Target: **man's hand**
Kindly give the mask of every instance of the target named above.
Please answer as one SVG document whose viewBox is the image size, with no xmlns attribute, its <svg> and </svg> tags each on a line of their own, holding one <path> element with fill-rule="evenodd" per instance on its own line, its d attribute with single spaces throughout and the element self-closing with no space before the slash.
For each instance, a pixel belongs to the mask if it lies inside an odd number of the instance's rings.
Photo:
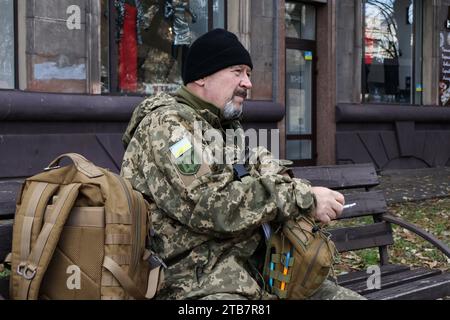
<svg viewBox="0 0 450 320">
<path fill-rule="evenodd" d="M 323 223 L 328 224 L 331 220 L 335 219 L 341 215 L 343 210 L 343 206 L 345 202 L 344 196 L 340 193 L 327 188 L 321 187 L 312 187 L 311 190 L 314 194 L 316 198 L 316 208 L 313 215 L 314 219 L 318 220 Z"/>
</svg>

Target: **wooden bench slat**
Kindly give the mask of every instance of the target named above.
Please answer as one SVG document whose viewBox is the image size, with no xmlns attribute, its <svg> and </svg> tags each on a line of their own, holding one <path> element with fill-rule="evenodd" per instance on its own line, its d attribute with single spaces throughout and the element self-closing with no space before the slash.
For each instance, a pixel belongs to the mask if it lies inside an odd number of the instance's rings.
<svg viewBox="0 0 450 320">
<path fill-rule="evenodd" d="M 380 222 L 365 226 L 352 227 L 335 229 L 329 231 L 332 235 L 332 240 L 335 242 L 337 250 L 340 252 L 363 249 L 388 245 L 393 245 L 393 240 L 392 231 L 390 225 L 384 222 Z"/>
<path fill-rule="evenodd" d="M 338 276 L 338 282 L 340 286 L 345 286 L 362 281 L 366 281 L 369 275 L 364 269 L 360 271 L 354 271 L 349 273 Z M 411 269 L 405 265 L 395 265 L 391 264 L 389 265 L 385 265 L 380 267 L 381 271 L 381 277 L 386 276 L 392 274 L 398 273 Z"/>
<path fill-rule="evenodd" d="M 313 186 L 321 186 L 334 189 L 357 188 L 366 188 L 375 186 L 379 184 L 379 180 L 375 168 L 371 162 L 367 164 L 358 164 L 331 166 L 309 167 L 293 167 L 292 170 L 295 176 L 295 177 L 309 180 Z"/>
<path fill-rule="evenodd" d="M 401 285 L 402 284 L 411 282 L 422 279 L 428 278 L 443 273 L 438 269 L 427 269 L 422 268 L 414 270 L 406 270 L 402 272 L 388 275 L 381 275 L 381 289 L 369 289 L 367 286 L 366 280 L 346 286 L 346 287 L 359 293 L 363 295 L 373 292 Z"/>
<path fill-rule="evenodd" d="M 448 296 L 450 296 L 450 273 L 442 273 L 444 274 L 437 275 L 433 277 L 419 280 L 383 290 L 381 290 L 365 295 L 365 297 L 369 299 L 386 300 L 408 300 L 412 299 L 417 300 L 432 300 Z"/>
<path fill-rule="evenodd" d="M 363 192 L 351 194 L 345 196 L 345 200 L 347 204 L 356 203 L 356 206 L 346 209 L 344 209 L 343 214 L 338 219 L 347 219 L 364 216 L 382 214 L 387 211 L 387 206 L 384 195 L 383 191 L 371 191 L 369 192 Z"/>
<path fill-rule="evenodd" d="M 0 223 L 0 263 L 3 262 L 9 252 L 11 252 L 12 242 L 12 234 L 13 220 L 1 220 Z"/>
</svg>

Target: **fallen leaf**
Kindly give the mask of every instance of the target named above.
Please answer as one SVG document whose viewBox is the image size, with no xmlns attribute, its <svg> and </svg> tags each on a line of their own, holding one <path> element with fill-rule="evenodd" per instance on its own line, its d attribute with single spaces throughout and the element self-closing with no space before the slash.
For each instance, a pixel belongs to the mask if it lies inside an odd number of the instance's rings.
<svg viewBox="0 0 450 320">
<path fill-rule="evenodd" d="M 434 268 L 436 267 L 438 263 L 437 261 L 432 261 L 434 262 L 425 262 L 430 268 Z"/>
</svg>

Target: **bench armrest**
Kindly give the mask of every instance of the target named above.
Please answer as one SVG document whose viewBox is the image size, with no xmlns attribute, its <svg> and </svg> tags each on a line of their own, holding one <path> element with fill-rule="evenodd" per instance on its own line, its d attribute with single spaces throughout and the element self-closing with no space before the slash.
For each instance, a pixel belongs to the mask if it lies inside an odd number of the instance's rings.
<svg viewBox="0 0 450 320">
<path fill-rule="evenodd" d="M 443 253 L 450 259 L 450 248 L 440 240 L 434 236 L 415 225 L 399 218 L 393 216 L 389 214 L 384 214 L 380 216 L 382 220 L 398 225 L 416 234 L 429 242 L 439 249 Z"/>
</svg>

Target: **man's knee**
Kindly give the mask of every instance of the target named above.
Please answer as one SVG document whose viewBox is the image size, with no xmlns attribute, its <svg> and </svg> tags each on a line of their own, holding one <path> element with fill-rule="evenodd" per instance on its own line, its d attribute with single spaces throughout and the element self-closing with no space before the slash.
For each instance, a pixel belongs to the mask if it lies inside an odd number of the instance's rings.
<svg viewBox="0 0 450 320">
<path fill-rule="evenodd" d="M 243 296 L 238 294 L 220 293 L 215 293 L 217 294 L 213 294 L 206 296 L 203 297 L 199 300 L 248 300 L 247 298 Z"/>
<path fill-rule="evenodd" d="M 311 300 L 368 300 L 357 293 L 353 291 L 338 285 L 331 281 L 325 280 L 322 285 L 314 295 L 309 298 Z"/>
</svg>

